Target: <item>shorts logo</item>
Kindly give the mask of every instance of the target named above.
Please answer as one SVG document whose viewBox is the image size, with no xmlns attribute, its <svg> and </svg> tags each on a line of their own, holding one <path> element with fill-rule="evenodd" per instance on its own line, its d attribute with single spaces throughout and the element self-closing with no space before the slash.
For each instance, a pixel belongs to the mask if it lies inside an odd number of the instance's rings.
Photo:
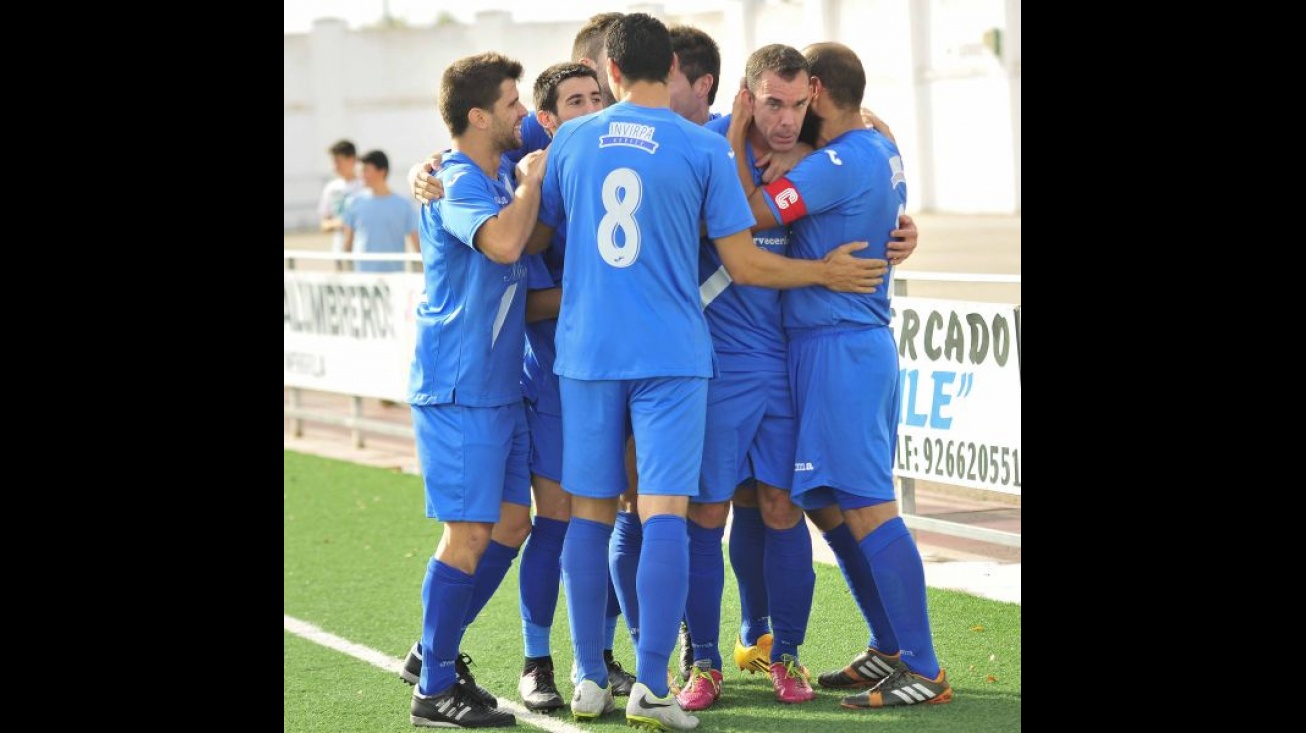
<svg viewBox="0 0 1306 733">
<path fill-rule="evenodd" d="M 775 201 L 778 207 L 782 210 L 788 209 L 792 204 L 798 200 L 798 193 L 792 186 L 785 189 L 775 196 Z"/>
<path fill-rule="evenodd" d="M 794 470 L 797 472 L 811 471 L 815 469 L 811 462 L 796 462 Z"/>
</svg>

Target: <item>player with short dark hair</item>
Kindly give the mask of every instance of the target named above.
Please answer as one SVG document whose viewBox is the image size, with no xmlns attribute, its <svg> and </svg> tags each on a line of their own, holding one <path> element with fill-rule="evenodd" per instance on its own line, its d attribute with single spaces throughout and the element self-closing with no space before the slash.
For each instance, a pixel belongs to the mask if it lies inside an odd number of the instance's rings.
<svg viewBox="0 0 1306 733">
<path fill-rule="evenodd" d="M 900 406 L 898 353 L 890 327 L 890 291 L 886 289 L 869 294 L 843 294 L 810 288 L 785 292 L 781 306 L 789 345 L 788 367 L 798 425 L 792 500 L 810 512 L 837 506 L 868 564 L 898 650 L 869 649 L 854 661 L 856 685 L 870 688 L 842 699 L 844 708 L 870 708 L 950 701 L 954 693 L 937 659 L 931 635 L 922 562 L 914 540 L 898 513 L 892 472 Z M 737 96 L 728 136 L 739 159 L 737 171 L 760 227 L 790 225 L 790 254 L 819 260 L 837 243 L 855 237 L 872 243 L 865 256 L 887 257 L 886 245 L 906 205 L 907 188 L 901 155 L 891 139 L 864 126 L 861 111 L 866 76 L 857 55 L 840 43 L 819 43 L 803 50 L 813 79 L 811 113 L 819 118 L 818 149 L 781 178 L 760 186 L 744 163 L 745 127 L 752 113 L 748 89 Z"/>
<path fill-rule="evenodd" d="M 549 247 L 542 253 L 523 257 L 529 271 L 526 310 L 528 324 L 522 384 L 531 438 L 530 470 L 534 507 L 533 518 L 513 517 L 516 522 L 497 525 L 490 548 L 492 559 L 510 559 L 510 553 L 521 547 L 519 589 L 525 659 L 517 690 L 528 709 L 548 712 L 565 704 L 556 686 L 550 640 L 551 627 L 558 596 L 559 556 L 569 517 L 570 498 L 561 488 L 561 411 L 557 380 L 553 372 L 553 342 L 566 232 L 558 231 Z M 575 61 L 552 65 L 538 76 L 532 90 L 537 111 L 522 122 L 534 119 L 550 137 L 563 122 L 603 108 L 595 69 Z M 612 649 L 621 609 L 615 589 L 610 588 L 605 627 L 605 656 L 614 695 L 628 695 L 635 679 L 614 656 Z M 407 657 L 401 677 L 414 683 L 422 669 L 421 648 L 415 643 Z M 628 618 L 633 643 L 639 625 Z"/>
<path fill-rule="evenodd" d="M 561 708 L 566 702 L 556 687 L 550 637 L 559 591 L 561 550 L 570 517 L 570 497 L 562 488 L 562 449 L 561 402 L 557 376 L 552 372 L 555 358 L 554 342 L 566 243 L 565 230 L 557 230 L 547 250 L 524 258 L 527 266 L 526 343 L 522 387 L 531 439 L 530 473 L 534 500 L 533 524 L 529 538 L 522 549 L 519 587 L 525 656 L 518 691 L 528 710 L 545 711 Z M 564 62 L 547 67 L 537 78 L 534 86 L 535 117 L 551 136 L 565 122 L 601 110 L 604 105 L 595 69 L 577 62 Z M 628 695 L 635 679 L 614 658 L 611 650 L 620 611 L 611 592 L 605 622 L 605 657 L 614 694 Z"/>
<path fill-rule="evenodd" d="M 422 587 L 423 615 L 421 642 L 413 648 L 422 664 L 412 698 L 411 721 L 418 727 L 493 727 L 516 725 L 513 714 L 496 709 L 495 697 L 476 685 L 468 669 L 469 659 L 459 651 L 462 635 L 502 581 L 526 533 L 514 544 L 494 541 L 492 534 L 499 524 L 529 526 L 530 494 L 528 466 L 529 438 L 519 383 L 524 338 L 525 266 L 520 261 L 537 218 L 545 152 L 530 154 L 514 169 L 502 154 L 521 144 L 519 128 L 526 111 L 516 85 L 523 71 L 520 63 L 494 52 L 459 58 L 446 69 L 441 81 L 440 112 L 453 137 L 453 149 L 439 172 L 446 196 L 422 210 L 420 225 L 426 296 L 417 309 L 417 338 L 408 394 L 429 515 L 444 524 L 439 546 L 429 562 Z"/>
<path fill-rule="evenodd" d="M 703 124 L 720 116 L 710 111 L 720 84 L 720 51 L 714 39 L 701 29 L 687 25 L 672 25 L 669 29 L 672 41 L 672 48 L 678 59 L 678 71 L 673 73 L 669 79 L 669 86 L 671 93 L 671 107 L 692 122 Z"/>
<path fill-rule="evenodd" d="M 616 19 L 607 34 L 608 75 L 622 102 L 561 127 L 552 144 L 541 210 L 541 222 L 551 228 L 566 227 L 568 244 L 557 338 L 557 363 L 564 409 L 563 486 L 572 496 L 572 519 L 563 548 L 562 564 L 579 679 L 571 704 L 575 716 L 592 719 L 615 709 L 601 653 L 601 621 L 607 593 L 608 567 L 594 558 L 605 557 L 621 492 L 626 488 L 625 426 L 630 423 L 638 449 L 639 508 L 644 527 L 637 582 L 641 622 L 636 681 L 626 708 L 627 721 L 676 729 L 696 728 L 699 719 L 685 713 L 669 693 L 665 673 L 687 593 L 688 553 L 685 518 L 689 497 L 698 491 L 708 380 L 716 374 L 715 360 L 698 293 L 697 264 L 700 222 L 717 246 L 734 280 L 780 288 L 834 283 L 864 292 L 880 282 L 858 259 L 833 257 L 820 263 L 790 260 L 756 249 L 748 232 L 752 219 L 740 206 L 742 201 L 726 141 L 672 112 L 667 80 L 677 65 L 666 26 L 650 15 L 635 12 Z"/>
</svg>

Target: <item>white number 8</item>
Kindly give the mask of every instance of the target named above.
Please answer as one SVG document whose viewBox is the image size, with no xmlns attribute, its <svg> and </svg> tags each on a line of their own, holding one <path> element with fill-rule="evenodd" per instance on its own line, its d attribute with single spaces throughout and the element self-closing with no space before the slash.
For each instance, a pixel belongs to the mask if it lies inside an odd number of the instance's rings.
<svg viewBox="0 0 1306 733">
<path fill-rule="evenodd" d="M 642 199 L 642 183 L 636 172 L 628 168 L 620 168 L 612 171 L 605 179 L 602 188 L 602 199 L 606 213 L 600 221 L 597 232 L 598 247 L 601 257 L 611 266 L 621 268 L 629 267 L 638 258 L 640 246 L 640 231 L 634 216 Z M 619 246 L 615 241 L 615 234 L 618 227 L 623 232 L 625 243 Z M 624 195 L 619 198 L 618 193 L 623 191 Z"/>
</svg>

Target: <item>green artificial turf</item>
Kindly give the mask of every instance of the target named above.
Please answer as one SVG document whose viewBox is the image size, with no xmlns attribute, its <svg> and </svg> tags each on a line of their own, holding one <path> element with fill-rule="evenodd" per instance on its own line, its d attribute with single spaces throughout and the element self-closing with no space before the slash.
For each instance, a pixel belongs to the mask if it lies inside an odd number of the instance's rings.
<svg viewBox="0 0 1306 733">
<path fill-rule="evenodd" d="M 284 455 L 284 614 L 385 654 L 397 665 L 420 632 L 421 586 L 426 564 L 440 537 L 440 524 L 426 517 L 422 481 L 415 476 L 287 451 Z M 818 688 L 815 701 L 790 707 L 775 702 L 767 677 L 738 672 L 730 658 L 739 619 L 738 592 L 727 560 L 720 643 L 726 666 L 722 700 L 700 715 L 700 730 L 764 733 L 818 728 L 824 733 L 863 733 L 868 728 L 926 733 L 946 731 L 1019 731 L 1021 726 L 1021 605 L 994 601 L 955 591 L 930 589 L 928 593 L 936 651 L 956 693 L 952 703 L 873 711 L 843 710 L 838 704 L 841 693 Z M 408 718 L 410 688 L 392 672 L 284 632 L 284 732 L 339 732 L 413 730 Z M 516 562 L 501 587 L 466 634 L 462 650 L 471 655 L 478 683 L 514 702 L 522 660 L 521 622 L 518 607 Z M 837 567 L 818 563 L 816 597 L 801 658 L 813 675 L 843 666 L 866 645 L 867 630 Z M 551 640 L 560 691 L 567 696 L 572 688 L 566 674 L 572 662 L 564 596 L 561 592 Z M 576 723 L 565 710 L 551 717 L 589 731 L 625 726 L 621 711 L 596 723 Z M 624 624 L 618 628 L 614 653 L 632 672 L 636 661 Z"/>
</svg>

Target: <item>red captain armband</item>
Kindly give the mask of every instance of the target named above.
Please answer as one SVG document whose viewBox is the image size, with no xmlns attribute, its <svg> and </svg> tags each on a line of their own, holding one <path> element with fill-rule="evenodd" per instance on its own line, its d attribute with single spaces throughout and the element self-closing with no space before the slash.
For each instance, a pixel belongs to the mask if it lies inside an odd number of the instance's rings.
<svg viewBox="0 0 1306 733">
<path fill-rule="evenodd" d="M 779 212 L 780 223 L 786 225 L 806 215 L 807 211 L 805 203 L 794 184 L 784 176 L 763 187 L 765 192 L 774 202 Z"/>
</svg>

